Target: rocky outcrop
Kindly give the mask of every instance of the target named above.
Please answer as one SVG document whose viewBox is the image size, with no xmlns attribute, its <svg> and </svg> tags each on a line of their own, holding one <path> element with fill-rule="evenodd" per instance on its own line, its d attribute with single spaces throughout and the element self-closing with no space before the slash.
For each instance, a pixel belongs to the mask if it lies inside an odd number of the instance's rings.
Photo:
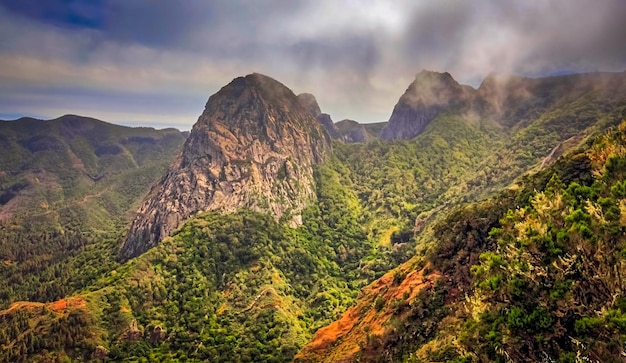
<svg viewBox="0 0 626 363">
<path fill-rule="evenodd" d="M 337 128 L 333 122 L 331 116 L 326 113 L 322 113 L 320 108 L 314 95 L 307 93 L 302 93 L 297 96 L 300 103 L 306 110 L 322 124 L 330 136 L 334 139 L 338 139 L 340 136 L 339 132 Z"/>
<path fill-rule="evenodd" d="M 319 105 L 316 100 L 315 96 L 309 93 L 302 93 L 297 96 L 298 100 L 305 110 L 315 117 L 319 116 L 322 113 Z"/>
<path fill-rule="evenodd" d="M 340 132 L 332 120 L 332 119 L 330 115 L 325 113 L 322 113 L 317 116 L 318 123 L 319 121 L 324 127 L 329 134 L 333 139 L 339 139 L 341 138 L 341 134 Z"/>
<path fill-rule="evenodd" d="M 103 346 L 102 345 L 98 345 L 94 350 L 91 355 L 91 359 L 94 360 L 103 360 L 107 359 L 109 354 L 109 350 Z"/>
<path fill-rule="evenodd" d="M 330 148 L 330 138 L 313 116 L 301 103 L 294 93 L 276 80 L 260 74 L 252 74 L 245 77 L 236 78 L 209 99 L 203 113 L 194 126 L 181 154 L 158 184 L 154 186 L 148 198 L 140 208 L 121 249 L 121 258 L 128 258 L 139 255 L 165 238 L 193 214 L 203 211 L 216 210 L 227 213 L 244 207 L 271 214 L 277 219 L 283 218 L 293 225 L 301 223 L 301 210 L 316 197 L 313 176 L 313 165 L 322 162 Z"/>
<path fill-rule="evenodd" d="M 336 123 L 336 127 L 339 131 L 340 135 L 339 139 L 344 142 L 349 143 L 359 143 L 366 142 L 374 138 L 366 129 L 364 125 L 359 123 L 355 121 L 346 119 Z"/>
<path fill-rule="evenodd" d="M 427 125 L 442 112 L 467 106 L 476 90 L 468 86 L 463 86 L 456 82 L 449 73 L 438 73 L 424 70 L 417 74 L 415 79 L 399 100 L 394 109 L 388 123 L 380 134 L 381 138 L 391 140 L 410 139 L 422 133 Z"/>
</svg>

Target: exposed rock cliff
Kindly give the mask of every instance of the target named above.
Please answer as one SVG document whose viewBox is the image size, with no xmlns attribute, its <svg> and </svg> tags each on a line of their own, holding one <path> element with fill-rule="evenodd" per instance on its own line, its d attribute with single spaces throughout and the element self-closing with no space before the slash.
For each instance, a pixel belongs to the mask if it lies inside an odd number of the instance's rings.
<svg viewBox="0 0 626 363">
<path fill-rule="evenodd" d="M 417 74 L 415 79 L 399 100 L 395 107 L 388 123 L 381 133 L 381 138 L 393 140 L 413 138 L 422 132 L 431 121 L 444 111 L 461 107 L 467 105 L 475 92 L 473 88 L 461 85 L 455 81 L 449 73 L 439 73 L 424 70 Z"/>
<path fill-rule="evenodd" d="M 315 117 L 319 116 L 322 113 L 319 105 L 316 100 L 315 96 L 309 93 L 302 93 L 297 96 L 299 102 L 305 109 L 307 111 Z"/>
<path fill-rule="evenodd" d="M 297 96 L 300 103 L 306 110 L 322 124 L 330 136 L 334 139 L 338 139 L 340 136 L 339 132 L 337 128 L 333 122 L 331 116 L 326 113 L 322 113 L 318 103 L 314 95 L 307 93 L 302 93 Z"/>
<path fill-rule="evenodd" d="M 121 258 L 129 258 L 140 254 L 160 242 L 192 215 L 200 211 L 217 210 L 228 213 L 243 207 L 269 213 L 278 219 L 283 217 L 293 225 L 301 223 L 301 211 L 315 196 L 313 165 L 322 162 L 330 147 L 330 138 L 311 113 L 287 87 L 272 78 L 259 74 L 252 74 L 234 80 L 209 99 L 204 111 L 194 126 L 181 154 L 160 182 L 154 186 L 149 196 L 139 210 L 121 250 Z"/>
<path fill-rule="evenodd" d="M 333 139 L 337 139 L 341 138 L 341 135 L 339 130 L 333 121 L 330 115 L 325 113 L 320 113 L 316 118 L 324 127 L 329 134 Z"/>
</svg>

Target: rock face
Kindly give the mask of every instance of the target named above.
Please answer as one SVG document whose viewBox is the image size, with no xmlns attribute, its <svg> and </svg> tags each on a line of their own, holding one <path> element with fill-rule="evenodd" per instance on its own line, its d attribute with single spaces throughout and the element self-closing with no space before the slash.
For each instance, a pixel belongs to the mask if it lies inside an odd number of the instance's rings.
<svg viewBox="0 0 626 363">
<path fill-rule="evenodd" d="M 318 116 L 322 113 L 318 103 L 314 95 L 307 93 L 302 93 L 297 96 L 298 100 L 303 107 L 314 117 Z"/>
<path fill-rule="evenodd" d="M 415 79 L 399 100 L 395 107 L 388 123 L 380 134 L 381 138 L 390 140 L 405 139 L 410 139 L 422 133 L 427 125 L 442 112 L 451 109 L 465 106 L 476 91 L 471 87 L 458 84 L 449 73 L 438 73 L 424 70 L 417 74 Z"/>
<path fill-rule="evenodd" d="M 322 124 L 330 136 L 334 139 L 338 139 L 340 136 L 339 132 L 337 128 L 333 122 L 330 115 L 326 113 L 322 113 L 320 108 L 314 95 L 307 93 L 302 93 L 297 96 L 299 101 L 304 108 L 309 111 L 310 114 L 318 120 L 318 122 Z"/>
<path fill-rule="evenodd" d="M 374 138 L 366 129 L 364 125 L 359 123 L 355 121 L 346 119 L 338 122 L 335 125 L 339 131 L 340 135 L 340 140 L 347 143 L 359 143 L 366 142 Z"/>
<path fill-rule="evenodd" d="M 331 116 L 330 115 L 325 113 L 321 113 L 316 117 L 318 121 L 319 122 L 323 125 L 326 130 L 333 139 L 340 139 L 341 135 L 340 132 L 332 120 Z"/>
<path fill-rule="evenodd" d="M 208 99 L 204 112 L 194 126 L 181 154 L 158 184 L 154 186 L 132 224 L 121 250 L 121 258 L 129 258 L 139 255 L 168 236 L 187 219 L 197 212 L 215 210 L 227 213 L 245 207 L 270 214 L 278 219 L 282 217 L 294 225 L 301 223 L 301 210 L 316 197 L 313 176 L 313 165 L 322 162 L 330 149 L 330 138 L 311 113 L 287 87 L 272 78 L 257 73 L 237 78 Z"/>
</svg>

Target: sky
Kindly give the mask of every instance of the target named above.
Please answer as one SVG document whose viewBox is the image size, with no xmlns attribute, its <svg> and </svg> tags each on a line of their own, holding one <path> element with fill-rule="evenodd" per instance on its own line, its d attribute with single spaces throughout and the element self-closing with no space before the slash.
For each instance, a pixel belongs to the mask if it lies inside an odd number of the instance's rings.
<svg viewBox="0 0 626 363">
<path fill-rule="evenodd" d="M 13 119 L 23 116 L 51 119 L 66 114 L 78 114 L 129 126 L 174 127 L 188 131 L 202 112 L 208 97 L 234 78 L 255 72 L 263 73 L 280 81 L 296 93 L 308 92 L 315 95 L 322 110 L 338 121 L 346 118 L 364 122 L 387 121 L 399 97 L 422 69 L 451 73 L 458 82 L 476 87 L 491 72 L 509 73 L 533 77 L 577 72 L 626 71 L 626 0 L 556 0 L 552 1 L 460 0 L 181 0 L 0 0 L 0 119 Z"/>
</svg>

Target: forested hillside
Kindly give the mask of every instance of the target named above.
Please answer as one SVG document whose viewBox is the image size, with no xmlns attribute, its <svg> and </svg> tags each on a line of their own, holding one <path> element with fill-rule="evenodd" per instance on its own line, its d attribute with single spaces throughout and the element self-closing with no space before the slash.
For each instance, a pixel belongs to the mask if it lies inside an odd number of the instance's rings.
<svg viewBox="0 0 626 363">
<path fill-rule="evenodd" d="M 403 361 L 414 362 L 447 361 L 464 362 L 503 361 L 527 362 L 546 361 L 574 362 L 581 361 L 621 362 L 624 351 L 624 292 L 626 208 L 624 189 L 626 146 L 626 122 L 619 127 L 560 159 L 552 166 L 520 181 L 518 189 L 505 191 L 491 199 L 457 207 L 434 225 L 424 242 L 432 246 L 427 254 L 413 258 L 370 286 L 340 320 L 321 330 L 297 357 L 296 361 Z"/>
<path fill-rule="evenodd" d="M 279 149 L 274 136 L 294 125 L 278 125 L 275 120 L 292 112 L 307 128 L 294 133 L 314 142 L 326 141 L 287 88 L 267 87 L 265 76 L 255 75 L 252 89 L 242 81 L 227 89 L 230 94 L 208 101 L 225 106 L 217 112 L 206 112 L 192 147 L 172 165 L 176 153 L 182 150 L 182 135 L 176 131 L 145 130 L 150 136 L 138 136 L 139 130 L 115 129 L 92 140 L 84 136 L 63 137 L 68 131 L 46 131 L 53 139 L 31 140 L 36 149 L 21 150 L 31 144 L 7 132 L 16 161 L 3 167 L 2 183 L 4 194 L 23 179 L 29 183 L 2 206 L 13 215 L 2 222 L 0 283 L 0 361 L 51 361 L 60 360 L 264 362 L 307 361 L 522 361 L 587 359 L 609 361 L 622 353 L 622 246 L 626 194 L 621 192 L 626 160 L 624 76 L 615 83 L 604 83 L 605 75 L 583 78 L 592 86 L 569 89 L 580 81 L 570 76 L 538 81 L 526 79 L 490 80 L 476 91 L 459 85 L 460 101 L 448 109 L 440 103 L 415 138 L 393 141 L 369 138 L 364 142 L 323 144 L 325 156 L 310 164 L 313 181 L 307 203 L 293 202 L 301 208 L 301 224 L 293 223 L 290 213 L 275 215 L 263 212 L 284 198 L 298 195 L 298 182 L 285 182 L 297 167 L 294 154 L 265 158 Z M 176 211 L 200 197 L 191 191 L 222 191 L 216 196 L 232 195 L 238 208 L 189 214 L 189 219 L 168 221 L 182 225 L 154 247 L 122 263 L 116 259 L 132 214 L 152 184 L 173 175 L 183 175 L 170 188 L 187 188 L 172 201 L 157 187 L 149 197 L 153 204 Z M 273 198 L 265 210 L 234 193 L 249 179 L 255 193 Z M 48 222 L 34 225 L 27 216 L 50 215 Z M 238 158 L 237 147 L 262 151 Z M 512 97 L 496 100 L 493 93 L 496 88 Z M 230 109 L 238 110 L 236 122 L 227 117 Z M 236 102 L 226 96 L 232 94 L 247 96 Z M 146 202 L 145 216 L 157 215 Z M 56 156 L 58 169 L 45 167 Z M 193 173 L 178 173 L 191 164 Z M 263 135 L 276 126 L 271 138 Z M 75 151 L 88 144 L 87 153 Z"/>
<path fill-rule="evenodd" d="M 150 128 L 132 128 L 115 125 L 87 117 L 68 115 L 56 119 L 46 121 L 27 118 L 0 122 L 0 199 L 0 306 L 5 309 L 12 301 L 25 300 L 44 302 L 57 300 L 86 286 L 101 274 L 113 268 L 120 236 L 138 203 L 154 181 L 158 179 L 182 147 L 184 135 L 176 129 L 157 130 Z"/>
</svg>

